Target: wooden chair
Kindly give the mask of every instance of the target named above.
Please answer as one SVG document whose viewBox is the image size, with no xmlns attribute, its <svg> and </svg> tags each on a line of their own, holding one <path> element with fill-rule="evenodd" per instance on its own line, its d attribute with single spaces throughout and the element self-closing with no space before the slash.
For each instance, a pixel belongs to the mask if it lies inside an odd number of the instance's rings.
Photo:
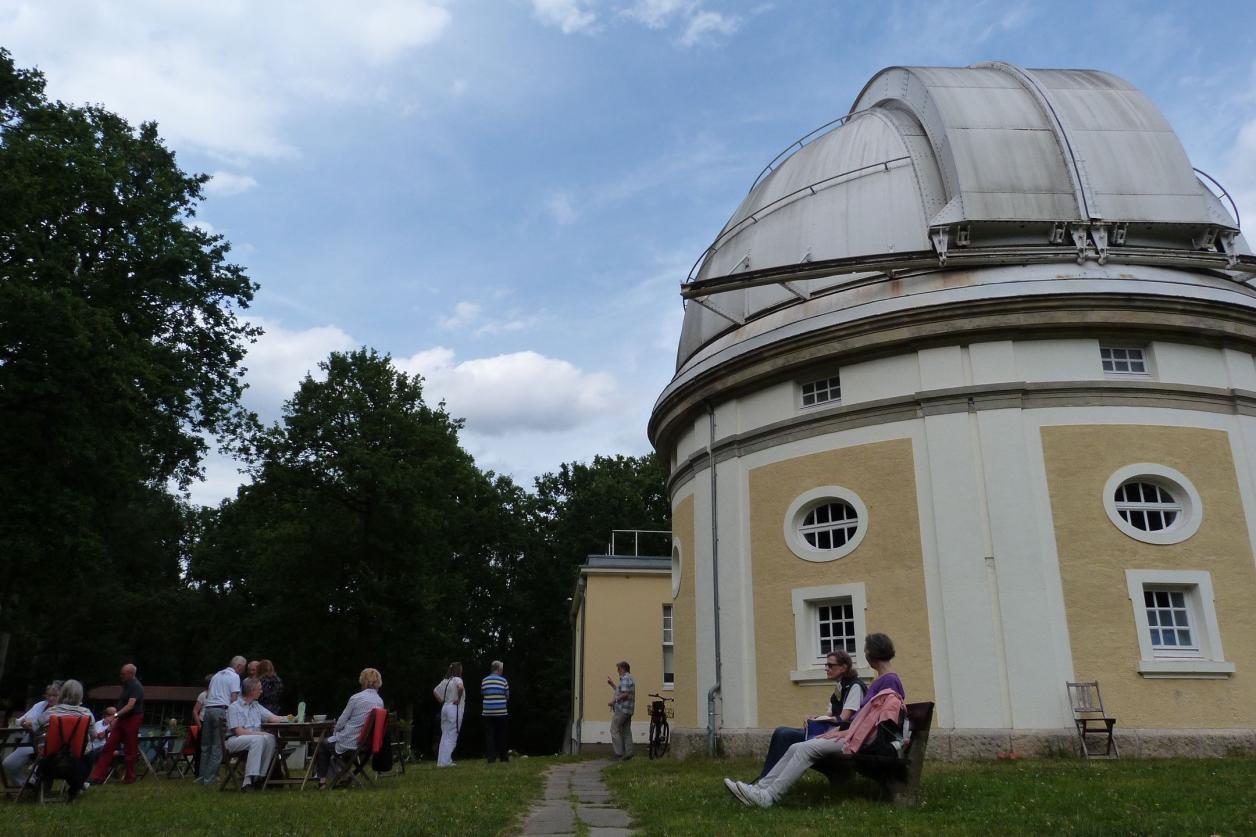
<svg viewBox="0 0 1256 837">
<path fill-rule="evenodd" d="M 1088 759 L 1096 758 L 1113 759 L 1119 758 L 1119 753 L 1114 734 L 1116 719 L 1108 716 L 1104 709 L 1098 681 L 1085 681 L 1066 683 L 1082 756 Z M 1092 749 L 1087 737 L 1092 740 L 1101 737 L 1103 750 L 1099 750 L 1097 745 Z"/>
<path fill-rule="evenodd" d="M 353 784 L 365 786 L 375 778 L 365 772 L 375 753 L 387 745 L 387 728 L 388 714 L 385 708 L 376 708 L 371 710 L 358 738 L 356 749 L 333 755 L 328 786 L 334 788 L 341 784 Z"/>
<path fill-rule="evenodd" d="M 237 774 L 245 769 L 248 753 L 247 749 L 236 752 L 229 751 L 226 746 L 228 735 L 225 721 L 222 728 L 223 763 L 227 768 L 225 775 L 220 785 L 220 791 L 226 791 L 231 789 Z M 271 765 L 266 765 L 262 776 L 269 777 Z"/>
</svg>

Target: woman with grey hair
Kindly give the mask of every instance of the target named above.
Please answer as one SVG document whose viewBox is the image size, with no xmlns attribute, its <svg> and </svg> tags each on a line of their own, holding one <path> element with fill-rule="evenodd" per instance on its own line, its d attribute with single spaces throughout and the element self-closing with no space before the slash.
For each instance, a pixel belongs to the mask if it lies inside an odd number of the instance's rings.
<svg viewBox="0 0 1256 837">
<path fill-rule="evenodd" d="M 62 742 L 60 751 L 51 755 L 43 755 L 39 767 L 39 777 L 42 782 L 45 796 L 50 793 L 52 782 L 59 778 L 65 780 L 68 786 L 68 799 L 73 801 L 82 790 L 89 770 L 89 760 L 84 751 L 87 739 L 86 734 L 78 747 L 71 741 Z M 41 727 L 48 728 L 55 717 L 84 718 L 85 730 L 90 730 L 94 722 L 93 712 L 82 704 L 84 693 L 82 684 L 78 680 L 71 679 L 64 682 L 59 691 L 56 704 L 48 709 L 41 720 Z"/>
</svg>

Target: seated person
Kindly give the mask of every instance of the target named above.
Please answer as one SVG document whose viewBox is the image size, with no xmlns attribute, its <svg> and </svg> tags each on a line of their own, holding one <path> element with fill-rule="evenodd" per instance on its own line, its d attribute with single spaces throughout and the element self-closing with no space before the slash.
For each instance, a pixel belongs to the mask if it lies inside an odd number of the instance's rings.
<svg viewBox="0 0 1256 837">
<path fill-rule="evenodd" d="M 104 716 L 93 724 L 90 735 L 90 748 L 88 756 L 93 765 L 96 759 L 104 748 L 108 736 L 109 730 L 117 711 L 115 706 L 107 706 L 104 712 Z"/>
<path fill-rule="evenodd" d="M 261 692 L 261 681 L 251 677 L 244 680 L 239 698 L 228 707 L 226 715 L 226 726 L 228 734 L 225 746 L 230 753 L 248 752 L 241 791 L 256 790 L 271 765 L 276 749 L 275 736 L 260 729 L 263 723 L 285 722 L 286 718 L 274 715 L 267 710 L 258 702 Z"/>
<path fill-rule="evenodd" d="M 42 717 L 50 706 L 55 704 L 63 681 L 54 681 L 46 687 L 43 700 L 36 702 L 19 718 L 18 725 L 29 732 L 29 737 L 25 744 L 14 749 L 3 761 L 2 766 L 6 783 L 11 787 L 19 787 L 24 784 L 28 770 L 35 757 L 35 735 L 39 729 Z"/>
<path fill-rule="evenodd" d="M 767 775 L 750 785 L 725 778 L 725 787 L 743 804 L 753 807 L 772 807 L 800 777 L 815 763 L 829 756 L 845 753 L 848 747 L 855 753 L 875 730 L 879 723 L 887 719 L 898 721 L 906 693 L 902 683 L 890 664 L 896 653 L 891 639 L 882 632 L 866 636 L 863 656 L 878 675 L 869 686 L 858 710 L 848 729 L 835 729 L 818 737 L 791 745 Z"/>
<path fill-rule="evenodd" d="M 385 706 L 377 691 L 382 684 L 382 676 L 375 668 L 366 668 L 360 673 L 359 682 L 362 690 L 350 697 L 345 708 L 338 719 L 333 733 L 322 741 L 316 754 L 315 771 L 319 778 L 319 789 L 326 789 L 332 754 L 342 754 L 357 750 L 359 737 L 371 711 Z"/>
<path fill-rule="evenodd" d="M 859 681 L 853 661 L 848 653 L 841 649 L 826 655 L 825 672 L 828 679 L 837 682 L 829 700 L 829 710 L 827 716 L 809 716 L 809 721 L 820 717 L 832 717 L 840 730 L 846 728 L 861 704 L 864 693 L 863 684 Z M 791 727 L 778 727 L 773 733 L 765 762 L 759 778 L 766 776 L 792 744 L 804 741 L 806 737 L 805 730 Z"/>
<path fill-rule="evenodd" d="M 48 757 L 40 764 L 40 774 L 45 795 L 50 792 L 52 783 L 55 779 L 64 779 L 68 786 L 68 798 L 72 802 L 82 790 L 89 771 L 89 758 L 84 752 L 72 752 L 67 750 L 69 757 L 64 760 L 57 756 Z M 45 712 L 42 721 L 45 728 L 51 724 L 51 718 L 61 716 L 87 718 L 90 739 L 90 731 L 95 722 L 94 714 L 86 707 L 82 706 L 83 686 L 79 681 L 71 679 L 64 682 L 58 694 L 56 703 Z M 71 742 L 65 742 L 63 746 L 69 747 Z"/>
</svg>

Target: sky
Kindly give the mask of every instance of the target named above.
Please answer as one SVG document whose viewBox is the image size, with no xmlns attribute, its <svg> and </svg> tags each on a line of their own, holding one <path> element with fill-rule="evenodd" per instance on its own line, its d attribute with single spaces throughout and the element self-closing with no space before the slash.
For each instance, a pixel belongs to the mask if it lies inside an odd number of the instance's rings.
<svg viewBox="0 0 1256 837">
<path fill-rule="evenodd" d="M 268 422 L 279 420 L 283 403 L 330 352 L 368 346 L 390 355 L 398 367 L 425 379 L 425 399 L 467 420 L 461 441 L 481 465 L 530 486 L 534 476 L 598 454 L 645 454 L 649 410 L 673 372 L 682 314 L 679 285 L 768 161 L 799 137 L 847 111 L 866 80 L 890 65 L 962 66 L 983 60 L 1107 70 L 1139 86 L 1167 113 L 1194 164 L 1222 181 L 1246 218 L 1256 218 L 1256 4 L 1117 2 L 868 2 L 667 0 L 300 0 L 177 2 L 166 0 L 0 0 L 0 41 L 20 65 L 45 71 L 50 96 L 74 103 L 98 102 L 135 122 L 154 120 L 184 170 L 212 174 L 196 221 L 226 238 L 260 290 L 246 315 L 266 330 L 246 359 L 246 404 Z M 242 481 L 234 462 L 214 454 L 191 492 L 192 501 L 215 505 Z"/>
</svg>

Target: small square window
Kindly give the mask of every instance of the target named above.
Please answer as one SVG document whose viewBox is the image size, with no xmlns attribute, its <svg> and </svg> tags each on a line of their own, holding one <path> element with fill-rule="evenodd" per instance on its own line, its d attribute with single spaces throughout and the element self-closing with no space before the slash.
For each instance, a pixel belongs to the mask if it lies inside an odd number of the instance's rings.
<svg viewBox="0 0 1256 837">
<path fill-rule="evenodd" d="M 862 583 L 795 588 L 791 593 L 794 614 L 797 657 L 797 669 L 790 673 L 794 682 L 822 682 L 826 679 L 823 666 L 827 654 L 837 651 L 848 652 L 858 665 L 862 664 L 859 658 L 865 633 L 866 594 Z"/>
<path fill-rule="evenodd" d="M 822 404 L 840 402 L 841 397 L 840 376 L 833 376 L 817 380 L 801 383 L 801 407 L 810 407 Z"/>
<path fill-rule="evenodd" d="M 1145 349 L 1138 347 L 1100 346 L 1100 350 L 1102 370 L 1106 374 L 1125 376 L 1150 376 Z"/>
<path fill-rule="evenodd" d="M 1208 572 L 1126 570 L 1129 594 L 1134 607 L 1134 618 L 1141 658 L 1138 669 L 1144 677 L 1207 678 L 1227 677 L 1235 671 L 1234 664 L 1225 660 L 1216 616 L 1211 578 Z"/>
</svg>

